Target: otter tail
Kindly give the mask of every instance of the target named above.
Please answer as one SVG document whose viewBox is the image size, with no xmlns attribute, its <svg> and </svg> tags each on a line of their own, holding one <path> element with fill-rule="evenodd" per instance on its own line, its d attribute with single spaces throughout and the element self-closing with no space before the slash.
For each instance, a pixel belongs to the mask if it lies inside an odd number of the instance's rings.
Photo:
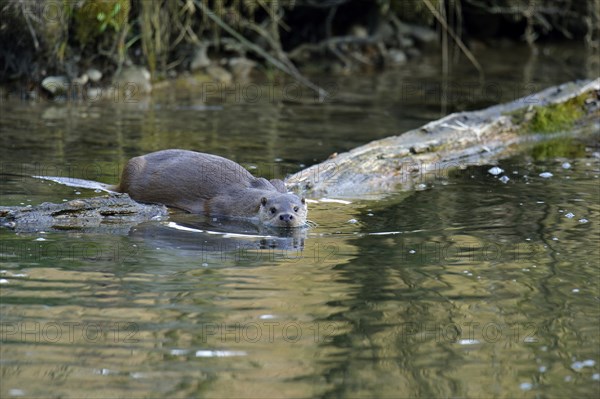
<svg viewBox="0 0 600 399">
<path fill-rule="evenodd" d="M 66 177 L 44 176 L 31 176 L 35 178 L 52 181 L 57 183 L 71 187 L 84 188 L 86 189 L 99 190 L 107 192 L 116 192 L 116 186 L 89 180 L 74 178 Z"/>
</svg>

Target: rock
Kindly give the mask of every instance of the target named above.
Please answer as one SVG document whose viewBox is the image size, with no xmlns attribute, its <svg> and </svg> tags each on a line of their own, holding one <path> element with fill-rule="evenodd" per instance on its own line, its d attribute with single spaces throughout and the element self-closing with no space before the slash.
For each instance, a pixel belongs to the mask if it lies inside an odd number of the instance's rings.
<svg viewBox="0 0 600 399">
<path fill-rule="evenodd" d="M 411 25 L 410 35 L 418 42 L 425 45 L 435 43 L 437 40 L 437 33 L 428 27 L 416 25 Z"/>
<path fill-rule="evenodd" d="M 75 85 L 83 86 L 88 83 L 89 78 L 87 74 L 85 73 L 79 77 L 72 80 L 72 84 Z"/>
<path fill-rule="evenodd" d="M 408 36 L 413 38 L 422 45 L 427 45 L 437 43 L 438 36 L 436 32 L 428 27 L 424 26 L 411 24 L 400 21 L 398 21 L 396 25 L 397 32 L 402 36 L 408 37 Z"/>
<path fill-rule="evenodd" d="M 232 82 L 233 78 L 232 74 L 228 71 L 222 67 L 217 65 L 211 65 L 206 68 L 206 71 L 211 78 L 220 83 L 229 84 Z"/>
<path fill-rule="evenodd" d="M 102 88 L 92 87 L 88 87 L 86 93 L 86 99 L 97 100 L 101 98 L 104 93 Z"/>
<path fill-rule="evenodd" d="M 89 68 L 86 72 L 86 74 L 92 82 L 96 83 L 100 81 L 103 75 L 100 71 L 94 68 Z"/>
<path fill-rule="evenodd" d="M 44 120 L 66 120 L 69 116 L 69 108 L 62 106 L 52 106 L 46 108 L 40 117 Z"/>
<path fill-rule="evenodd" d="M 414 46 L 415 44 L 414 40 L 411 38 L 407 36 L 401 35 L 399 39 L 399 46 L 402 48 L 410 48 Z"/>
<path fill-rule="evenodd" d="M 393 44 L 396 39 L 396 35 L 394 29 L 391 25 L 391 24 L 387 22 L 382 22 L 384 23 L 380 24 L 377 30 L 376 36 L 387 45 Z"/>
<path fill-rule="evenodd" d="M 404 35 L 409 35 L 411 32 L 412 26 L 408 24 L 401 21 L 397 21 L 396 26 L 396 28 L 399 34 Z"/>
<path fill-rule="evenodd" d="M 387 62 L 391 65 L 396 65 L 396 66 L 405 64 L 407 61 L 407 56 L 402 50 L 393 48 L 388 50 Z"/>
<path fill-rule="evenodd" d="M 229 60 L 229 65 L 234 77 L 236 81 L 243 81 L 247 80 L 252 70 L 256 66 L 256 62 L 255 62 L 244 57 L 236 57 Z"/>
<path fill-rule="evenodd" d="M 52 94 L 55 95 L 62 94 L 66 93 L 69 87 L 69 80 L 66 76 L 60 75 L 58 76 L 48 76 L 41 82 L 41 86 Z"/>
<path fill-rule="evenodd" d="M 121 69 L 113 78 L 113 83 L 118 87 L 119 91 L 123 90 L 128 97 L 136 96 L 138 94 L 146 94 L 150 93 L 152 89 L 152 85 L 150 80 L 151 76 L 149 72 L 146 68 L 138 66 L 129 66 Z"/>
<path fill-rule="evenodd" d="M 501 168 L 497 166 L 494 166 L 488 170 L 488 174 L 489 173 L 493 175 L 496 176 L 504 172 L 505 171 Z"/>
<path fill-rule="evenodd" d="M 190 71 L 196 71 L 199 69 L 207 67 L 211 64 L 210 60 L 207 55 L 207 45 L 200 45 L 195 49 L 190 66 Z"/>
<path fill-rule="evenodd" d="M 412 58 L 417 58 L 421 56 L 421 52 L 416 48 L 413 47 L 406 49 L 406 53 L 409 58 L 414 59 Z"/>
<path fill-rule="evenodd" d="M 352 36 L 359 38 L 365 38 L 369 37 L 368 31 L 367 30 L 364 26 L 358 25 L 354 25 L 350 28 L 349 35 Z"/>
<path fill-rule="evenodd" d="M 22 98 L 31 101 L 36 101 L 36 102 L 40 100 L 40 94 L 38 90 L 27 90 L 29 91 L 24 91 L 23 96 Z M 6 96 L 2 90 L 1 88 L 0 90 L 0 98 L 6 98 Z"/>
</svg>

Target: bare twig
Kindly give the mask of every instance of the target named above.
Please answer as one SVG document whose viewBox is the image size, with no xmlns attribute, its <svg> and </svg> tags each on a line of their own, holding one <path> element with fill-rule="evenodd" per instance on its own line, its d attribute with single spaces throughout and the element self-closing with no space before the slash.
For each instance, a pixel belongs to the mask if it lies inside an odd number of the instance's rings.
<svg viewBox="0 0 600 399">
<path fill-rule="evenodd" d="M 196 5 L 200 8 L 205 15 L 237 40 L 243 45 L 250 50 L 265 58 L 270 64 L 292 77 L 299 82 L 318 93 L 320 99 L 323 99 L 329 95 L 324 89 L 313 83 L 301 74 L 298 71 L 284 54 L 280 54 L 280 57 L 284 60 L 276 59 L 264 50 L 244 37 L 221 19 L 208 7 L 200 0 L 193 0 Z"/>
<path fill-rule="evenodd" d="M 31 35 L 34 45 L 36 52 L 39 48 L 39 42 L 37 38 L 29 17 L 29 10 L 26 9 L 25 3 L 26 2 L 22 1 L 20 3 L 23 15 Z"/>
<path fill-rule="evenodd" d="M 273 7 L 274 7 L 279 4 L 278 3 L 271 1 L 269 2 L 269 6 L 266 5 L 264 0 L 258 0 L 258 4 L 267 12 L 272 20 L 283 29 L 287 31 L 287 32 L 291 32 L 291 30 L 290 26 L 277 15 L 276 14 L 272 8 Z"/>
<path fill-rule="evenodd" d="M 431 3 L 430 0 L 423 0 L 424 3 L 429 10 L 442 26 L 444 30 L 448 32 L 448 33 L 457 44 L 461 50 L 470 61 L 480 74 L 480 75 L 484 75 L 483 69 L 479 63 L 471 52 L 466 46 L 463 42 L 448 25 L 443 17 L 439 13 Z"/>
<path fill-rule="evenodd" d="M 341 36 L 326 39 L 316 44 L 308 43 L 301 44 L 289 52 L 289 56 L 291 59 L 298 58 L 303 51 L 322 51 L 326 49 L 331 49 L 341 44 L 378 44 L 379 40 L 375 38 L 371 37 L 342 36 Z"/>
</svg>

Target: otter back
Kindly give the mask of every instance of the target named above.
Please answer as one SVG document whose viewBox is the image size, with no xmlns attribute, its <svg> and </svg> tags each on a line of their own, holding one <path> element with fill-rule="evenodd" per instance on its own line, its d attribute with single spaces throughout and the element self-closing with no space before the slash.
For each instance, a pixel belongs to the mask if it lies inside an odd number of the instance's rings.
<svg viewBox="0 0 600 399">
<path fill-rule="evenodd" d="M 285 185 L 279 180 L 274 184 L 263 178 L 256 178 L 240 165 L 221 156 L 176 149 L 156 152 L 133 158 L 127 163 L 122 173 L 121 181 L 116 190 L 127 193 L 135 200 L 142 202 L 163 204 L 195 213 L 218 214 L 227 216 L 252 217 L 257 215 L 261 197 L 276 193 L 285 193 Z"/>
</svg>

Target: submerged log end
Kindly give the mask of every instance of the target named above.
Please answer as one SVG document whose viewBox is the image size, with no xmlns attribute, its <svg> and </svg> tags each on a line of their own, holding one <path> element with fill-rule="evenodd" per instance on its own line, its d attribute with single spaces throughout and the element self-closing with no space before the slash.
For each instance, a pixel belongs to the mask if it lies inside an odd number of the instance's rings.
<svg viewBox="0 0 600 399">
<path fill-rule="evenodd" d="M 131 226 L 145 221 L 154 220 L 168 215 L 168 209 L 163 205 L 148 205 L 135 202 L 126 194 L 112 193 L 105 196 L 82 199 L 77 199 L 58 204 L 50 203 L 44 203 L 34 206 L 28 206 L 0 207 L 0 225 L 18 232 L 32 232 L 66 230 L 84 230 L 89 228 L 127 231 Z"/>
</svg>

